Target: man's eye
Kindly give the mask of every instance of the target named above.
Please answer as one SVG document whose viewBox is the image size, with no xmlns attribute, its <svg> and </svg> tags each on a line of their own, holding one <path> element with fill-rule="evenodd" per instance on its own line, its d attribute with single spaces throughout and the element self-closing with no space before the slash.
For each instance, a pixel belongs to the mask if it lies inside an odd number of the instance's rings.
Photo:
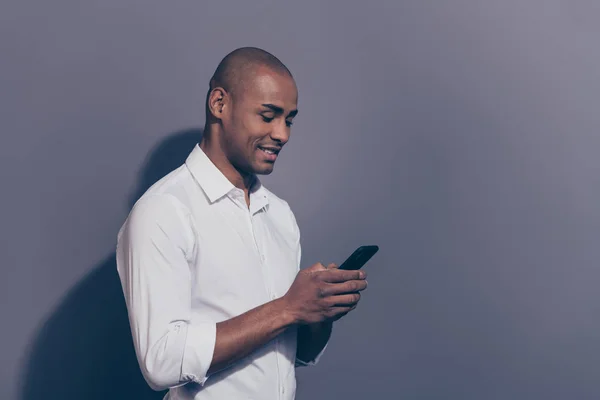
<svg viewBox="0 0 600 400">
<path fill-rule="evenodd" d="M 270 118 L 263 115 L 261 115 L 262 118 L 264 122 L 271 123 L 269 122 L 273 121 L 274 118 Z"/>
<path fill-rule="evenodd" d="M 290 127 L 294 124 L 293 123 L 292 121 L 287 121 L 286 119 L 286 124 L 289 128 Z"/>
</svg>

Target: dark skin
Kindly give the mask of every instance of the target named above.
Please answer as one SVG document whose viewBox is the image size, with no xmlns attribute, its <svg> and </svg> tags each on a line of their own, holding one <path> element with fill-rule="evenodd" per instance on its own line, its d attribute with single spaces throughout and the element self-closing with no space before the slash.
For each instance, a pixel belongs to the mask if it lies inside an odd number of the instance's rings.
<svg viewBox="0 0 600 400">
<path fill-rule="evenodd" d="M 297 114 L 297 89 L 294 81 L 291 77 L 273 71 L 266 67 L 258 67 L 251 80 L 236 90 L 235 98 L 222 87 L 213 88 L 208 99 L 208 116 L 203 139 L 199 145 L 211 160 L 232 183 L 246 193 L 246 201 L 249 206 L 249 191 L 254 175 L 267 175 L 273 171 L 274 162 L 266 159 L 258 146 L 269 147 L 278 151 L 289 141 L 292 120 Z"/>
<path fill-rule="evenodd" d="M 297 90 L 295 82 L 289 75 L 265 66 L 257 66 L 242 86 L 236 89 L 235 94 L 228 93 L 223 87 L 214 86 L 208 97 L 208 112 L 205 133 L 200 146 L 215 165 L 236 187 L 244 190 L 248 207 L 250 203 L 249 190 L 255 175 L 272 173 L 275 161 L 273 155 L 264 152 L 261 147 L 277 152 L 289 141 L 291 123 L 297 112 Z M 367 287 L 366 274 L 362 271 L 340 271 L 334 263 L 326 267 L 320 262 L 300 271 L 286 294 L 282 297 L 259 306 L 231 319 L 218 323 L 215 348 L 209 374 L 225 369 L 292 327 L 298 326 L 298 358 L 305 361 L 312 360 L 324 347 L 330 336 L 333 322 L 355 309 L 360 299 L 360 292 Z"/>
</svg>

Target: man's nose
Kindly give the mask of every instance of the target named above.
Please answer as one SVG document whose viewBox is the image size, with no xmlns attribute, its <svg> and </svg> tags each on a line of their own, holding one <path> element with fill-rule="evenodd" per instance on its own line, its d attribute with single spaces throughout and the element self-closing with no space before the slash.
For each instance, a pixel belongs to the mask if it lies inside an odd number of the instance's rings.
<svg viewBox="0 0 600 400">
<path fill-rule="evenodd" d="M 277 141 L 283 145 L 284 144 L 289 140 L 290 130 L 285 120 L 281 120 L 283 121 L 281 123 L 277 123 L 273 130 L 271 134 L 272 139 Z"/>
</svg>

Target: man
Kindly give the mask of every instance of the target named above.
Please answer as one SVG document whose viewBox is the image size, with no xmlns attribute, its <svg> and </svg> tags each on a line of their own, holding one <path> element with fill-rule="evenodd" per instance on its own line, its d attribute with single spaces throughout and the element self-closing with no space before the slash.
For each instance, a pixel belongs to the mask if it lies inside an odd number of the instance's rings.
<svg viewBox="0 0 600 400">
<path fill-rule="evenodd" d="M 263 186 L 257 176 L 271 173 L 280 151 L 289 140 L 292 121 L 297 113 L 297 88 L 291 73 L 275 56 L 256 48 L 240 48 L 222 59 L 211 80 L 206 103 L 206 123 L 203 137 L 183 165 L 157 182 L 137 202 L 118 234 L 117 267 L 126 301 L 136 354 L 145 380 L 155 390 L 169 389 L 167 399 L 294 399 L 296 389 L 295 366 L 315 365 L 329 340 L 333 322 L 355 308 L 367 284 L 363 271 L 344 271 L 331 264 L 325 268 L 320 262 L 300 271 L 300 233 L 293 213 L 288 204 Z"/>
</svg>

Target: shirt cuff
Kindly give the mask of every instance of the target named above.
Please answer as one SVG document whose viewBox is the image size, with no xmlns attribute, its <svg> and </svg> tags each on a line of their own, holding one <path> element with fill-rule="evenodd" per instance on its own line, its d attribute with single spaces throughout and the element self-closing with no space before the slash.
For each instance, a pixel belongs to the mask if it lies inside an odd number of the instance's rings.
<svg viewBox="0 0 600 400">
<path fill-rule="evenodd" d="M 326 343 L 326 344 L 313 360 L 305 361 L 301 360 L 300 358 L 296 357 L 295 364 L 296 367 L 305 366 L 315 366 L 319 361 L 326 349 L 328 345 L 328 343 Z"/>
<path fill-rule="evenodd" d="M 205 383 L 208 378 L 208 371 L 211 365 L 213 357 L 216 340 L 216 323 L 212 322 L 202 322 L 187 325 L 187 332 L 186 341 L 182 365 L 182 381 L 187 382 L 191 381 L 201 385 Z"/>
</svg>

